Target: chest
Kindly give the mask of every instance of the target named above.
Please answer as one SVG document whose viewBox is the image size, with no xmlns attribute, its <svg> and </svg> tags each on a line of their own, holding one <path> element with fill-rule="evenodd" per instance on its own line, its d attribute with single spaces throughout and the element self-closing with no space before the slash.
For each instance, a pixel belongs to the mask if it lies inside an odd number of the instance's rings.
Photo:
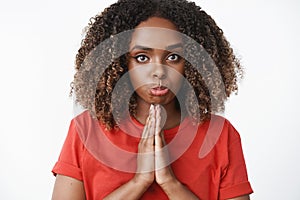
<svg viewBox="0 0 300 200">
<path fill-rule="evenodd" d="M 217 199 L 223 164 L 217 155 L 219 153 L 212 151 L 206 158 L 199 159 L 197 149 L 199 149 L 196 144 L 193 144 L 180 156 L 172 162 L 171 167 L 177 179 L 194 193 L 203 199 Z M 128 181 L 133 178 L 136 167 L 136 155 L 135 153 L 125 156 L 119 155 L 113 159 L 119 159 L 119 166 L 124 167 L 120 170 L 108 165 L 109 163 L 104 163 L 101 160 L 97 159 L 87 151 L 84 156 L 82 172 L 85 184 L 87 199 L 101 199 Z M 141 199 L 147 200 L 148 199 L 168 199 L 167 197 L 160 187 L 154 182 L 145 193 Z M 170 151 L 171 159 L 177 152 Z M 106 152 L 107 156 L 116 154 L 110 152 Z"/>
</svg>

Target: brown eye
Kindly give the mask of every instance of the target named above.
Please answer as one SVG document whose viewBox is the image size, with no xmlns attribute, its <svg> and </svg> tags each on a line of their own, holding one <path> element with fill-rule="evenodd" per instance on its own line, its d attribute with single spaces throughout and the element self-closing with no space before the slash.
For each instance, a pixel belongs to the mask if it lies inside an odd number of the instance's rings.
<svg viewBox="0 0 300 200">
<path fill-rule="evenodd" d="M 176 54 L 172 54 L 168 56 L 167 60 L 172 61 L 178 61 L 180 58 L 180 56 Z"/>
<path fill-rule="evenodd" d="M 147 62 L 149 59 L 147 56 L 143 55 L 139 55 L 135 57 L 136 60 L 141 63 Z"/>
</svg>

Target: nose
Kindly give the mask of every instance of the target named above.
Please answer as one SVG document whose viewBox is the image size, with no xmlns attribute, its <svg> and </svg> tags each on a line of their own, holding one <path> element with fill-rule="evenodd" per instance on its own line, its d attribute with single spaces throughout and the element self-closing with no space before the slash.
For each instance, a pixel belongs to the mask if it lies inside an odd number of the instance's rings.
<svg viewBox="0 0 300 200">
<path fill-rule="evenodd" d="M 156 63 L 155 65 L 154 63 L 152 74 L 153 77 L 160 80 L 163 79 L 167 78 L 166 77 L 166 69 L 165 69 L 166 67 L 161 63 Z"/>
</svg>

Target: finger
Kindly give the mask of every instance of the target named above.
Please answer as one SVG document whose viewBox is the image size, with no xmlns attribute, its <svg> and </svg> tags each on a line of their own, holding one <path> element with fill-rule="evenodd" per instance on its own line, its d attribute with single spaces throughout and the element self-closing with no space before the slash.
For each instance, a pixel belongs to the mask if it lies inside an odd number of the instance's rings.
<svg viewBox="0 0 300 200">
<path fill-rule="evenodd" d="M 148 137 L 154 136 L 155 132 L 155 120 L 154 116 L 151 116 L 151 122 L 148 133 L 149 134 Z"/>
<path fill-rule="evenodd" d="M 160 124 L 161 118 L 160 113 L 161 109 L 160 111 L 160 107 L 161 106 L 157 105 L 155 107 L 155 117 L 156 121 L 155 126 L 155 137 L 154 141 L 155 147 L 155 151 L 161 149 L 162 147 L 162 142 L 160 136 Z"/>
<path fill-rule="evenodd" d="M 147 135 L 147 143 L 148 145 L 153 147 L 154 142 L 155 126 L 155 112 L 154 105 L 151 104 L 150 109 L 150 123 Z M 154 148 L 153 149 L 154 151 Z"/>
<path fill-rule="evenodd" d="M 157 150 L 162 149 L 164 145 L 163 146 L 163 141 L 161 135 L 162 134 L 156 134 L 155 137 L 155 149 Z"/>
<path fill-rule="evenodd" d="M 143 139 L 147 137 L 147 133 L 149 128 L 149 123 L 150 119 L 149 115 L 146 120 L 146 122 L 142 133 L 142 137 L 141 138 Z"/>
<path fill-rule="evenodd" d="M 156 146 L 155 144 L 155 169 L 157 170 L 162 169 L 170 165 L 170 161 L 168 149 L 165 145 L 166 144 L 165 142 L 164 133 L 162 130 L 161 134 L 160 134 L 156 136 L 157 144 Z"/>
<path fill-rule="evenodd" d="M 155 122 L 154 115 L 154 106 L 151 104 L 149 111 L 149 120 L 148 129 L 146 135 L 147 138 L 153 135 L 153 131 Z"/>
<path fill-rule="evenodd" d="M 156 105 L 155 108 L 155 120 L 156 118 L 155 125 L 155 135 L 159 135 L 159 134 L 161 130 L 161 107 L 158 105 Z"/>
<path fill-rule="evenodd" d="M 155 146 L 155 169 L 158 170 L 162 169 L 166 167 L 170 164 L 169 159 L 168 149 L 165 147 L 163 147 L 162 137 L 161 136 L 157 136 L 155 137 L 160 138 L 160 142 Z"/>
<path fill-rule="evenodd" d="M 153 135 L 151 138 L 151 134 L 150 131 L 154 129 L 153 126 L 153 121 L 150 117 L 149 120 L 149 121 L 145 126 L 143 136 L 140 141 L 139 143 L 138 150 L 139 153 L 142 153 L 142 155 L 140 155 L 140 159 L 145 161 L 150 159 L 152 155 L 152 159 L 154 157 L 153 153 L 154 149 L 153 142 Z"/>
<path fill-rule="evenodd" d="M 154 139 L 155 127 L 155 123 L 153 118 L 151 118 L 150 122 L 151 120 L 151 122 L 149 126 L 149 127 L 146 140 L 147 140 L 146 143 L 147 141 L 147 145 L 151 146 L 154 151 L 153 143 L 154 145 Z"/>
<path fill-rule="evenodd" d="M 151 105 L 149 110 L 149 114 L 146 120 L 146 121 L 142 134 L 142 139 L 147 138 L 149 136 L 149 132 L 150 126 L 152 122 L 151 121 L 151 117 L 153 114 L 153 105 Z"/>
<path fill-rule="evenodd" d="M 161 131 L 161 135 L 160 133 L 161 137 L 162 145 L 165 146 L 166 144 L 166 143 L 164 135 L 164 131 Z"/>
</svg>

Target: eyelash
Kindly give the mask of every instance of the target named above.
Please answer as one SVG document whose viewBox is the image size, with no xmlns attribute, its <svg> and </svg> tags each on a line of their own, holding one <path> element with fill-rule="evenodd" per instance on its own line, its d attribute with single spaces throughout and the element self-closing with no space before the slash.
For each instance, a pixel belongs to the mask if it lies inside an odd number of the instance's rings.
<svg viewBox="0 0 300 200">
<path fill-rule="evenodd" d="M 134 57 L 133 57 L 136 61 L 140 63 L 144 63 L 148 61 L 149 60 L 149 56 L 148 58 L 147 56 L 142 54 L 143 55 L 138 55 Z M 170 55 L 167 57 L 167 61 L 168 60 L 172 62 L 176 62 L 180 60 L 181 58 L 181 56 L 177 54 L 174 53 Z M 147 59 L 146 61 L 140 61 L 139 58 L 142 57 L 143 57 Z M 172 56 L 176 56 L 176 58 L 177 59 L 173 60 L 168 59 Z"/>
<path fill-rule="evenodd" d="M 145 61 L 139 61 L 139 58 L 142 57 L 147 58 L 148 61 L 149 59 L 147 56 L 143 55 L 138 55 L 133 58 L 135 58 L 137 62 L 142 63 L 147 62 Z"/>
<path fill-rule="evenodd" d="M 167 57 L 170 58 L 171 56 L 175 56 L 177 58 L 174 60 L 170 60 L 173 61 L 178 61 L 180 58 L 181 57 L 177 54 L 172 54 Z"/>
</svg>

